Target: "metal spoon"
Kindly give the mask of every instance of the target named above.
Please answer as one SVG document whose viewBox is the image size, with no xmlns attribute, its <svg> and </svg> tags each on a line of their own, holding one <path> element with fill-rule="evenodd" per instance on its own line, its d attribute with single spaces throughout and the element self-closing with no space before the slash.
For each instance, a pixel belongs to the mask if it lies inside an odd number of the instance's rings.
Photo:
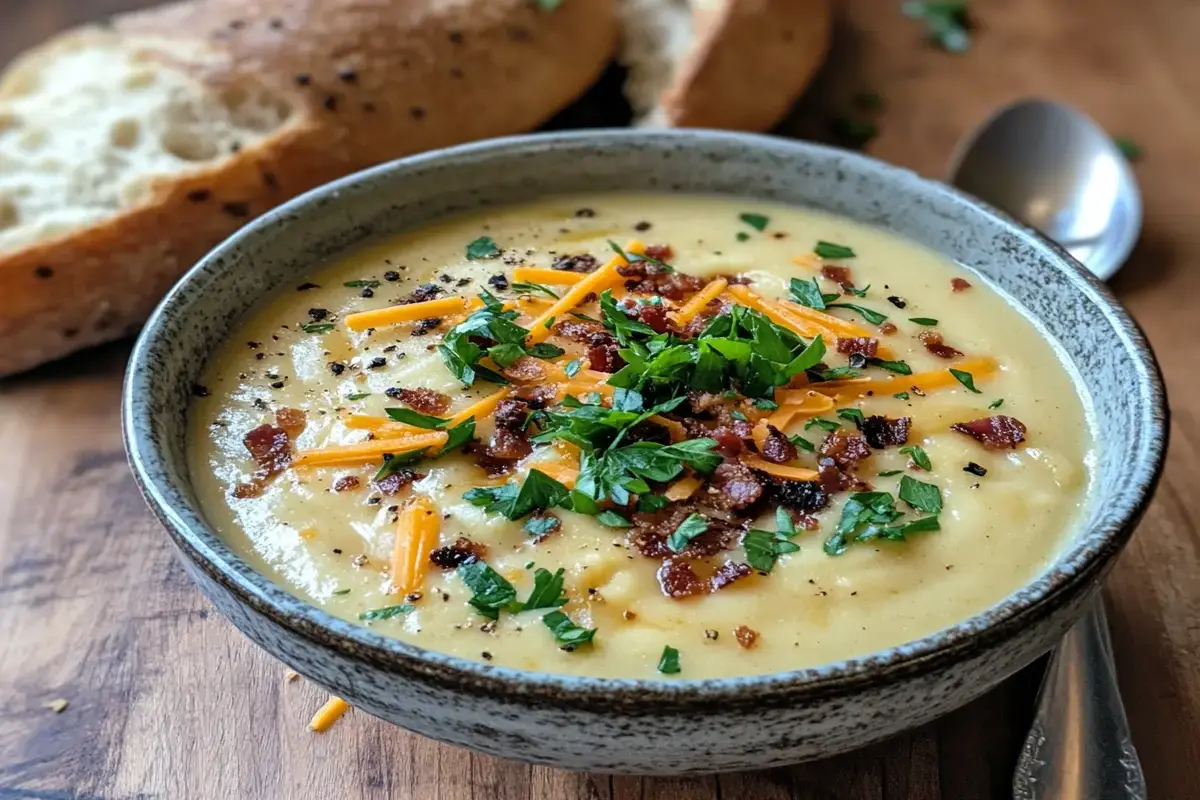
<svg viewBox="0 0 1200 800">
<path fill-rule="evenodd" d="M 1141 196 L 1129 165 L 1108 135 L 1087 117 L 1069 107 L 1041 100 L 1024 100 L 1001 109 L 961 143 L 950 163 L 949 182 L 1053 237 L 1101 279 L 1108 279 L 1120 268 L 1134 245 L 1141 225 Z M 1013 788 L 1014 800 L 1146 800 L 1146 788 L 1119 692 L 1102 597 L 1097 595 L 1051 657 L 1040 691 L 1036 715 L 1015 770 Z"/>
</svg>

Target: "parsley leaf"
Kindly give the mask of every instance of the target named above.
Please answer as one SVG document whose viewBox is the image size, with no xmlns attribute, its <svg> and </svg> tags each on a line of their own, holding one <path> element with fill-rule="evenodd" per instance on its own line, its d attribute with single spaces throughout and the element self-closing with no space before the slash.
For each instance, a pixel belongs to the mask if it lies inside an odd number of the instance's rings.
<svg viewBox="0 0 1200 800">
<path fill-rule="evenodd" d="M 558 506 L 568 507 L 571 491 L 559 482 L 536 469 L 531 469 L 521 487 L 511 482 L 499 487 L 476 487 L 464 493 L 463 498 L 474 505 L 482 507 L 489 513 L 497 513 L 511 520 L 520 519 L 535 510 Z"/>
<path fill-rule="evenodd" d="M 638 502 L 637 511 L 644 513 L 652 513 L 666 507 L 671 502 L 661 495 L 650 494 L 648 495 L 643 495 L 638 498 Z"/>
<path fill-rule="evenodd" d="M 527 518 L 523 529 L 532 536 L 539 537 L 550 534 L 560 526 L 561 522 L 558 518 L 552 515 L 534 515 Z"/>
<path fill-rule="evenodd" d="M 935 515 L 941 512 L 943 505 L 940 489 L 935 485 L 919 481 L 905 474 L 901 479 L 898 494 L 899 498 L 914 508 Z"/>
<path fill-rule="evenodd" d="M 448 430 L 448 438 L 438 455 L 443 455 L 463 446 L 474 438 L 475 430 L 475 418 L 472 416 Z"/>
<path fill-rule="evenodd" d="M 852 367 L 846 366 L 828 369 L 820 372 L 819 375 L 822 380 L 829 381 L 852 378 L 856 378 L 860 376 L 860 372 Z"/>
<path fill-rule="evenodd" d="M 617 306 L 610 290 L 605 290 L 600 297 L 600 304 L 604 325 L 616 335 L 620 344 L 624 347 L 628 347 L 634 338 L 634 334 L 640 334 L 644 336 L 655 336 L 656 332 L 646 324 L 632 318 Z"/>
<path fill-rule="evenodd" d="M 842 419 L 853 422 L 857 427 L 861 428 L 865 420 L 865 416 L 861 410 L 856 408 L 845 408 L 837 410 L 837 416 Z"/>
<path fill-rule="evenodd" d="M 810 453 L 815 451 L 815 445 L 810 441 L 798 434 L 789 437 L 789 440 L 800 449 Z"/>
<path fill-rule="evenodd" d="M 685 549 L 691 541 L 705 532 L 708 528 L 709 522 L 702 514 L 692 513 L 668 536 L 667 545 L 672 552 L 679 553 Z"/>
<path fill-rule="evenodd" d="M 999 398 L 988 405 L 988 409 L 992 410 L 1000 408 L 1004 403 L 1004 398 Z"/>
<path fill-rule="evenodd" d="M 904 470 L 887 470 L 885 471 L 881 471 L 876 474 L 880 477 L 891 477 L 902 473 Z"/>
<path fill-rule="evenodd" d="M 449 423 L 449 419 L 422 414 L 407 408 L 384 408 L 385 412 L 390 419 L 394 421 L 425 429 L 434 430 L 442 429 Z"/>
<path fill-rule="evenodd" d="M 840 259 L 853 258 L 857 255 L 851 248 L 844 245 L 823 241 L 818 241 L 814 248 L 814 253 L 819 257 L 823 259 Z"/>
<path fill-rule="evenodd" d="M 484 616 L 493 619 L 498 619 L 500 610 L 507 608 L 516 601 L 516 590 L 514 586 L 482 560 L 473 559 L 457 567 L 456 573 L 463 582 L 472 592 L 473 596 L 468 602 Z"/>
<path fill-rule="evenodd" d="M 962 371 L 950 368 L 949 371 L 963 386 L 971 392 L 977 394 L 982 394 L 975 386 L 973 376 L 970 372 Z"/>
<path fill-rule="evenodd" d="M 631 264 L 641 262 L 648 263 L 668 272 L 674 272 L 675 268 L 671 265 L 664 262 L 656 258 L 640 254 L 632 253 L 627 253 L 621 247 L 611 240 L 608 240 L 608 245 L 612 250 Z"/>
<path fill-rule="evenodd" d="M 741 213 L 738 219 L 760 232 L 765 230 L 769 223 L 769 218 L 763 215 L 752 213 Z"/>
<path fill-rule="evenodd" d="M 904 400 L 906 401 L 910 399 L 910 395 L 907 391 L 903 391 L 894 394 L 893 397 L 897 399 Z"/>
<path fill-rule="evenodd" d="M 826 308 L 844 308 L 852 310 L 862 316 L 867 322 L 877 325 L 881 324 L 887 320 L 887 316 L 873 310 L 858 305 L 846 303 L 829 303 Z"/>
<path fill-rule="evenodd" d="M 908 445 L 910 446 L 900 447 L 899 453 L 910 456 L 915 464 L 922 469 L 928 471 L 932 471 L 932 467 L 931 462 L 925 450 L 921 447 L 917 445 Z"/>
<path fill-rule="evenodd" d="M 801 547 L 790 540 L 798 533 L 790 515 L 784 507 L 778 507 L 776 513 L 776 529 L 775 533 L 759 530 L 750 530 L 743 537 L 742 544 L 746 554 L 747 563 L 753 568 L 761 572 L 771 572 L 779 555 L 798 551 Z"/>
<path fill-rule="evenodd" d="M 815 277 L 806 281 L 794 277 L 789 284 L 790 291 L 794 299 L 801 305 L 817 310 L 822 310 L 826 308 L 826 302 L 837 298 L 838 294 L 823 294 Z"/>
<path fill-rule="evenodd" d="M 582 645 L 592 642 L 597 631 L 595 628 L 587 629 L 577 625 L 564 613 L 560 611 L 552 611 L 542 617 L 542 621 L 551 631 L 563 650 L 570 652 Z"/>
<path fill-rule="evenodd" d="M 502 252 L 490 236 L 481 236 L 468 244 L 466 248 L 466 258 L 469 260 L 489 259 L 498 257 Z"/>
<path fill-rule="evenodd" d="M 843 506 L 842 513 L 834 532 L 824 541 L 824 551 L 831 556 L 841 555 L 848 547 L 851 536 L 862 531 L 863 527 L 888 525 L 903 515 L 895 509 L 893 496 L 886 492 L 858 492 L 851 495 Z"/>
<path fill-rule="evenodd" d="M 623 515 L 615 511 L 609 509 L 603 511 L 596 515 L 596 521 L 608 527 L 624 529 L 633 528 L 632 523 Z"/>
<path fill-rule="evenodd" d="M 544 285 L 532 282 L 512 282 L 510 289 L 518 294 L 529 295 L 537 293 L 544 294 L 555 299 L 561 298 L 555 291 Z"/>
<path fill-rule="evenodd" d="M 419 450 L 397 455 L 384 454 L 382 465 L 372 480 L 376 483 L 388 476 L 419 462 L 425 455 L 425 450 Z"/>
<path fill-rule="evenodd" d="M 376 288 L 381 285 L 380 281 L 376 280 L 358 279 L 360 280 L 352 280 L 344 283 L 343 286 L 349 288 Z"/>
<path fill-rule="evenodd" d="M 924 317 L 916 317 L 914 318 L 909 318 L 909 321 L 921 326 L 934 326 L 938 325 L 938 320 L 936 319 Z"/>
<path fill-rule="evenodd" d="M 841 427 L 839 423 L 819 417 L 814 417 L 806 422 L 804 426 L 804 430 L 808 430 L 814 427 L 818 427 L 827 432 L 832 432 L 837 430 Z"/>
<path fill-rule="evenodd" d="M 367 610 L 358 614 L 358 619 L 365 621 L 373 621 L 390 619 L 414 611 L 416 607 L 410 603 L 396 605 Z"/>
<path fill-rule="evenodd" d="M 872 366 L 881 368 L 893 373 L 903 375 L 912 375 L 912 370 L 910 365 L 903 361 L 891 361 L 878 358 L 870 358 L 867 363 Z"/>
<path fill-rule="evenodd" d="M 564 371 L 568 378 L 572 378 L 582 369 L 582 363 L 581 359 L 574 359 L 565 364 Z"/>
<path fill-rule="evenodd" d="M 679 651 L 668 645 L 663 650 L 657 668 L 658 672 L 665 674 L 678 674 L 681 670 L 680 664 Z"/>
<path fill-rule="evenodd" d="M 353 393 L 344 398 L 348 401 L 355 401 L 363 399 L 371 395 L 371 392 L 360 392 L 356 393 Z"/>
<path fill-rule="evenodd" d="M 300 326 L 303 332 L 311 334 L 325 334 L 333 331 L 335 327 L 335 323 L 308 323 Z"/>
<path fill-rule="evenodd" d="M 745 242 L 750 239 L 750 235 L 744 231 L 738 231 L 735 235 L 736 240 L 739 242 Z"/>
<path fill-rule="evenodd" d="M 567 599 L 563 594 L 563 578 L 566 571 L 561 567 L 553 574 L 543 568 L 536 568 L 534 575 L 534 585 L 529 597 L 521 607 L 521 611 L 525 611 L 544 608 L 558 608 L 566 603 Z"/>
</svg>

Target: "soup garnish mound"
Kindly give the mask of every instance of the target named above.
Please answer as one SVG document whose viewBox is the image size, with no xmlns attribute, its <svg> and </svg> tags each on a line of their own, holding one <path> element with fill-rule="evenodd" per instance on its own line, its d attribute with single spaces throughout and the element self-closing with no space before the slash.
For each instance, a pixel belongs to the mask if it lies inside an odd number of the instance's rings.
<svg viewBox="0 0 1200 800">
<path fill-rule="evenodd" d="M 1046 566 L 1085 501 L 1090 443 L 1082 403 L 1055 351 L 1000 295 L 929 253 L 874 229 L 811 211 L 711 197 L 600 195 L 583 200 L 559 199 L 450 221 L 358 253 L 283 292 L 214 358 L 194 401 L 193 472 L 205 511 L 223 536 L 276 579 L 332 612 L 419 645 L 512 667 L 613 676 L 751 674 L 819 664 L 899 644 L 959 621 L 1005 597 Z"/>
</svg>

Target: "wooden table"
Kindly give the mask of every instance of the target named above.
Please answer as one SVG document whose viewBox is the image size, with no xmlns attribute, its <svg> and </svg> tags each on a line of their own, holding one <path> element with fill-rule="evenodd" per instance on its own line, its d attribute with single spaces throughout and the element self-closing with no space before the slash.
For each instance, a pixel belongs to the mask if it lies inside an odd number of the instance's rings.
<svg viewBox="0 0 1200 800">
<path fill-rule="evenodd" d="M 555 800 L 658 798 L 832 798 L 864 800 L 1001 798 L 1007 796 L 1012 765 L 1031 712 L 1038 676 L 1035 668 L 944 720 L 843 758 L 784 770 L 679 781 L 579 775 L 481 757 L 406 733 L 363 714 L 352 713 L 327 735 L 309 734 L 305 722 L 324 698 L 303 682 L 285 683 L 282 666 L 250 644 L 210 609 L 173 559 L 164 536 L 143 506 L 124 463 L 118 428 L 118 395 L 128 345 L 119 343 L 0 384 L 0 433 L 7 476 L 0 489 L 0 798 L 524 798 Z M 956 139 L 997 105 L 1031 93 L 1072 102 L 1146 149 L 1137 171 L 1143 186 L 1147 218 L 1141 245 L 1113 287 L 1145 327 L 1161 359 L 1174 403 L 1171 451 L 1165 480 L 1140 530 L 1115 571 L 1110 590 L 1117 661 L 1131 721 L 1153 798 L 1200 798 L 1200 460 L 1200 354 L 1196 303 L 1200 298 L 1200 4 L 1194 0 L 980 1 L 975 48 L 958 57 L 922 45 L 920 30 L 889 0 L 853 0 L 844 4 L 831 63 L 785 130 L 824 138 L 831 117 L 849 111 L 854 93 L 871 90 L 885 97 L 879 136 L 866 149 L 884 159 L 937 176 Z M 4 0 L 0 5 L 0 60 L 64 26 L 149 0 Z M 59 714 L 43 705 L 60 697 L 71 703 Z"/>
</svg>

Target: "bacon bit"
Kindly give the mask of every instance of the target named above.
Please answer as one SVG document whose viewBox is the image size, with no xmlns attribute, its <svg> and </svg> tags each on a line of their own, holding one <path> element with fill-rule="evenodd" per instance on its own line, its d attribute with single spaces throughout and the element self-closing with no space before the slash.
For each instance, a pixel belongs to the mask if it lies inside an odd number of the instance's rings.
<svg viewBox="0 0 1200 800">
<path fill-rule="evenodd" d="M 839 430 L 832 433 L 824 440 L 819 451 L 821 456 L 832 459 L 833 463 L 841 469 L 846 469 L 852 467 L 860 461 L 871 456 L 871 451 L 865 439 L 861 436 L 847 433 Z"/>
<path fill-rule="evenodd" d="M 706 490 L 708 501 L 716 508 L 723 510 L 739 510 L 750 506 L 760 498 L 764 489 L 762 481 L 749 468 L 737 461 L 726 461 L 717 467 L 709 481 Z"/>
<path fill-rule="evenodd" d="M 510 474 L 514 469 L 515 465 L 514 461 L 498 459 L 491 456 L 488 452 L 487 447 L 479 441 L 469 443 L 464 447 L 464 451 L 471 455 L 476 464 L 482 469 L 489 478 L 495 478 Z"/>
<path fill-rule="evenodd" d="M 715 277 L 724 278 L 729 285 L 750 285 L 751 281 L 749 277 L 743 274 L 738 274 L 736 275 L 720 275 Z"/>
<path fill-rule="evenodd" d="M 643 421 L 626 432 L 624 442 L 631 444 L 641 442 L 650 442 L 669 446 L 671 438 L 669 429 L 665 426 L 653 421 Z"/>
<path fill-rule="evenodd" d="M 528 387 L 522 389 L 519 399 L 526 401 L 530 409 L 539 410 L 547 407 L 553 402 L 557 395 L 557 387 L 551 385 Z"/>
<path fill-rule="evenodd" d="M 658 245 L 653 243 L 645 248 L 644 253 L 646 257 L 655 259 L 659 261 L 668 262 L 674 257 L 674 252 L 669 244 Z"/>
<path fill-rule="evenodd" d="M 898 329 L 896 325 L 889 321 L 886 321 L 879 326 L 879 332 L 885 335 L 894 335 Z"/>
<path fill-rule="evenodd" d="M 416 472 L 410 469 L 401 469 L 385 476 L 374 483 L 377 489 L 385 495 L 392 496 L 416 481 L 424 478 L 425 474 Z"/>
<path fill-rule="evenodd" d="M 735 458 L 744 450 L 744 443 L 743 438 L 733 431 L 725 427 L 719 427 L 708 433 L 709 437 L 714 439 L 717 443 L 715 448 L 719 453 L 727 458 Z M 702 436 L 692 438 L 703 438 Z"/>
<path fill-rule="evenodd" d="M 402 388 L 395 394 L 401 403 L 420 413 L 428 415 L 443 415 L 448 411 L 451 403 L 451 398 L 445 394 L 426 388 L 416 388 L 412 389 Z"/>
<path fill-rule="evenodd" d="M 901 445 L 906 444 L 911 424 L 911 418 L 903 417 L 894 420 L 882 415 L 874 415 L 864 419 L 861 429 L 867 443 L 871 448 L 882 449 L 890 445 Z"/>
<path fill-rule="evenodd" d="M 539 510 L 530 515 L 530 519 L 539 520 L 548 520 L 549 524 L 544 532 L 537 535 L 533 540 L 534 544 L 539 544 L 543 542 L 552 535 L 560 531 L 562 526 L 561 519 L 555 514 Z"/>
<path fill-rule="evenodd" d="M 857 354 L 867 358 L 873 358 L 877 355 L 879 343 L 877 339 L 865 337 L 857 337 L 853 338 L 837 338 L 837 351 L 842 354 L 847 355 Z"/>
<path fill-rule="evenodd" d="M 962 292 L 972 287 L 972 284 L 966 280 L 958 277 L 956 277 L 951 280 L 952 290 L 955 292 Z"/>
<path fill-rule="evenodd" d="M 442 293 L 442 288 L 438 284 L 430 283 L 426 283 L 418 286 L 408 295 L 400 300 L 398 304 L 403 305 L 425 302 L 435 299 Z"/>
<path fill-rule="evenodd" d="M 496 426 L 506 428 L 513 431 L 524 431 L 529 411 L 529 404 L 519 399 L 504 399 L 497 404 L 494 414 L 494 421 Z"/>
<path fill-rule="evenodd" d="M 704 414 L 723 404 L 723 398 L 718 394 L 695 391 L 688 392 L 688 404 L 693 414 Z"/>
<path fill-rule="evenodd" d="M 823 458 L 818 461 L 818 481 L 821 488 L 828 496 L 845 490 L 854 484 L 853 479 L 838 468 L 832 458 Z"/>
<path fill-rule="evenodd" d="M 290 442 L 287 431 L 281 427 L 263 424 L 248 432 L 243 439 L 244 444 L 259 468 L 256 477 L 270 478 L 286 469 L 290 464 L 291 459 Z"/>
<path fill-rule="evenodd" d="M 1026 426 L 1015 418 L 1003 414 L 962 423 L 956 423 L 951 426 L 952 430 L 968 435 L 990 450 L 1012 448 L 1025 441 Z"/>
<path fill-rule="evenodd" d="M 667 538 L 697 509 L 693 503 L 680 502 L 653 513 L 637 513 L 633 515 L 634 528 L 627 536 L 630 545 L 646 557 L 668 559 L 680 555 L 691 557 L 711 556 L 731 548 L 736 544 L 739 533 L 720 520 L 710 518 L 708 529 L 690 542 L 681 554 L 676 554 L 667 547 Z"/>
<path fill-rule="evenodd" d="M 523 458 L 531 454 L 532 446 L 523 432 L 497 425 L 494 430 L 486 450 L 487 455 L 494 459 L 513 461 Z"/>
<path fill-rule="evenodd" d="M 591 344 L 594 337 L 598 335 L 612 335 L 598 322 L 571 318 L 562 320 L 553 325 L 552 330 L 554 334 L 580 343 Z"/>
<path fill-rule="evenodd" d="M 941 332 L 930 330 L 926 330 L 918 333 L 918 338 L 930 353 L 940 358 L 947 359 L 951 359 L 963 355 L 963 353 L 951 346 L 945 344 Z"/>
<path fill-rule="evenodd" d="M 614 373 L 625 367 L 626 363 L 619 354 L 620 347 L 615 339 L 610 343 L 599 344 L 588 347 L 587 356 L 590 369 L 601 372 Z"/>
<path fill-rule="evenodd" d="M 734 631 L 734 635 L 740 647 L 744 649 L 749 649 L 754 646 L 760 634 L 756 631 L 744 625 L 739 625 Z"/>
<path fill-rule="evenodd" d="M 580 273 L 589 273 L 595 271 L 599 266 L 599 261 L 593 256 L 587 253 L 575 255 L 564 255 L 557 258 L 552 264 L 552 268 L 558 270 Z"/>
<path fill-rule="evenodd" d="M 669 597 L 680 598 L 706 593 L 707 585 L 695 572 L 692 567 L 686 560 L 679 558 L 666 558 L 657 572 L 657 578 L 662 592 Z"/>
<path fill-rule="evenodd" d="M 826 507 L 829 502 L 829 495 L 820 483 L 811 481 L 788 481 L 773 479 L 773 485 L 775 497 L 783 506 L 798 511 L 808 513 L 819 511 Z"/>
<path fill-rule="evenodd" d="M 902 297 L 893 295 L 886 297 L 888 301 L 897 308 L 902 309 L 906 308 L 907 302 Z"/>
<path fill-rule="evenodd" d="M 821 275 L 827 279 L 837 283 L 844 291 L 854 287 L 850 268 L 845 266 L 823 265 L 821 271 Z"/>
<path fill-rule="evenodd" d="M 453 544 L 435 549 L 430 553 L 430 561 L 436 566 L 445 570 L 454 569 L 469 561 L 485 559 L 488 551 L 486 546 L 475 542 L 465 537 L 459 537 Z"/>
<path fill-rule="evenodd" d="M 333 490 L 340 493 L 358 488 L 361 482 L 359 477 L 352 475 L 346 475 L 337 479 L 333 486 Z"/>
<path fill-rule="evenodd" d="M 640 321 L 650 327 L 657 333 L 665 333 L 675 327 L 667 314 L 667 307 L 661 304 L 648 303 L 644 305 L 627 299 L 621 303 L 621 308 L 631 317 Z"/>
<path fill-rule="evenodd" d="M 779 429 L 767 423 L 767 434 L 760 449 L 760 455 L 766 460 L 776 464 L 783 464 L 795 460 L 798 456 L 797 447 Z"/>
<path fill-rule="evenodd" d="M 286 408 L 281 408 L 276 411 L 276 419 L 277 425 L 285 431 L 289 439 L 294 441 L 305 429 L 307 422 L 306 413 L 300 409 Z"/>
<path fill-rule="evenodd" d="M 796 518 L 796 524 L 806 531 L 814 531 L 819 529 L 820 525 L 820 520 L 814 516 L 807 514 L 801 514 L 797 520 Z"/>
<path fill-rule="evenodd" d="M 618 272 L 629 279 L 625 284 L 627 290 L 634 293 L 660 296 L 675 301 L 681 301 L 688 295 L 700 290 L 708 283 L 706 279 L 676 271 L 669 272 L 647 262 L 639 261 L 620 268 Z"/>
<path fill-rule="evenodd" d="M 716 592 L 750 575 L 753 570 L 745 563 L 726 561 L 710 577 L 709 592 Z"/>
<path fill-rule="evenodd" d="M 544 382 L 548 376 L 543 361 L 528 355 L 522 355 L 510 365 L 499 370 L 504 377 L 514 382 L 523 383 Z"/>
</svg>

